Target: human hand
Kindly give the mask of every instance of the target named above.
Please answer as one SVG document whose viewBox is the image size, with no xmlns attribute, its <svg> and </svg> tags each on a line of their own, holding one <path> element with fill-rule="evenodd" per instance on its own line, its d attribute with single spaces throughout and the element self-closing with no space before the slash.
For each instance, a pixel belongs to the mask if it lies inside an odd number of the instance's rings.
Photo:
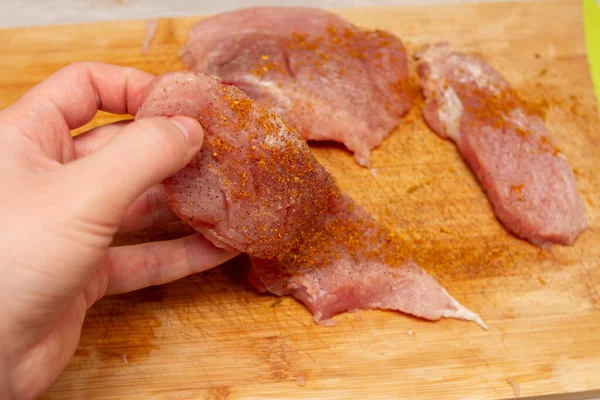
<svg viewBox="0 0 600 400">
<path fill-rule="evenodd" d="M 0 300 L 3 310 L 0 316 L 0 398 L 33 398 L 47 388 L 66 366 L 77 347 L 86 310 L 104 295 L 124 292 L 171 281 L 218 265 L 236 255 L 216 248 L 199 234 L 176 240 L 108 248 L 117 230 L 136 230 L 177 219 L 167 205 L 159 182 L 185 166 L 201 148 L 204 133 L 198 122 L 188 117 L 161 117 L 104 125 L 72 139 L 70 130 L 83 126 L 93 118 L 98 109 L 117 114 L 136 114 L 142 92 L 153 76 L 137 70 L 96 63 L 78 63 L 64 68 L 31 90 L 12 106 L 0 112 L 0 285 Z"/>
</svg>

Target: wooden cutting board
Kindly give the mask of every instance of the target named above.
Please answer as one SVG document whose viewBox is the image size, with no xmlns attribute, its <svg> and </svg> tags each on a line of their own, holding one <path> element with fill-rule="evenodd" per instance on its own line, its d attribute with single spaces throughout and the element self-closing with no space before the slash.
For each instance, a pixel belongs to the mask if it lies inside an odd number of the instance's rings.
<svg viewBox="0 0 600 400">
<path fill-rule="evenodd" d="M 179 399 L 402 398 L 513 398 L 513 382 L 520 388 L 521 396 L 600 390 L 600 125 L 584 45 L 580 3 L 572 1 L 539 2 L 344 10 L 339 13 L 363 27 L 386 29 L 402 37 L 413 50 L 426 43 L 448 40 L 460 50 L 482 54 L 528 99 L 545 108 L 547 122 L 574 169 L 590 225 L 574 247 L 556 247 L 545 252 L 509 235 L 494 217 L 484 194 L 453 145 L 430 132 L 421 120 L 417 107 L 388 140 L 372 156 L 374 171 L 359 168 L 341 147 L 313 146 L 314 152 L 350 195 L 377 218 L 391 222 L 412 246 L 414 258 L 466 306 L 479 313 L 491 327 L 488 332 L 471 323 L 447 319 L 433 324 L 393 312 L 373 311 L 339 316 L 337 327 L 316 326 L 307 311 L 292 299 L 257 294 L 245 284 L 243 259 L 171 284 L 103 299 L 89 311 L 75 358 L 43 398 L 175 398 Z M 66 64 L 80 60 L 95 60 L 136 67 L 155 73 L 181 69 L 177 55 L 193 23 L 201 18 L 162 19 L 148 55 L 140 52 L 148 21 L 119 22 L 0 31 L 0 107 L 6 107 L 33 85 Z M 168 226 L 117 238 L 119 244 L 176 237 L 184 232 L 180 226 Z M 116 118 L 101 113 L 91 125 L 112 121 Z"/>
</svg>

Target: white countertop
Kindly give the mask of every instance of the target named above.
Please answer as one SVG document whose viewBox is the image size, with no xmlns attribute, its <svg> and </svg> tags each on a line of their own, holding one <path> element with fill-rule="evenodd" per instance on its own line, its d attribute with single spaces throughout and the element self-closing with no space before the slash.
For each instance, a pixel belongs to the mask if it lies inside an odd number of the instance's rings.
<svg viewBox="0 0 600 400">
<path fill-rule="evenodd" d="M 38 25 L 64 24 L 110 20 L 123 20 L 209 14 L 241 8 L 262 5 L 299 6 L 330 8 L 339 8 L 399 5 L 406 4 L 425 4 L 445 2 L 460 3 L 466 0 L 303 0 L 191 0 L 28 0 L 24 2 L 7 0 L 0 0 L 0 28 L 20 27 Z"/>
</svg>

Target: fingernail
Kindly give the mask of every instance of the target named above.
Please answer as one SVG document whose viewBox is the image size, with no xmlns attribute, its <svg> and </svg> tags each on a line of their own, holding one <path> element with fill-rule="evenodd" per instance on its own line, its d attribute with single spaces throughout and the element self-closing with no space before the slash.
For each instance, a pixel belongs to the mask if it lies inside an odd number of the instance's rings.
<svg viewBox="0 0 600 400">
<path fill-rule="evenodd" d="M 204 135 L 203 129 L 199 122 L 193 118 L 181 116 L 174 116 L 169 119 L 184 135 L 188 141 L 190 145 L 194 146 L 198 146 L 202 144 L 203 139 Z"/>
</svg>

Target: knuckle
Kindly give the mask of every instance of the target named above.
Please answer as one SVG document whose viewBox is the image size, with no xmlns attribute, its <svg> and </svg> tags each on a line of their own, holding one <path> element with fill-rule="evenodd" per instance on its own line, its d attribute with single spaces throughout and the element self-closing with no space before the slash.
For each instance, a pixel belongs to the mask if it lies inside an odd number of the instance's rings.
<svg viewBox="0 0 600 400">
<path fill-rule="evenodd" d="M 89 61 L 77 61 L 63 68 L 60 72 L 61 72 L 69 76 L 73 76 L 77 77 L 82 76 L 87 76 L 89 70 L 93 67 L 94 63 Z"/>
</svg>

